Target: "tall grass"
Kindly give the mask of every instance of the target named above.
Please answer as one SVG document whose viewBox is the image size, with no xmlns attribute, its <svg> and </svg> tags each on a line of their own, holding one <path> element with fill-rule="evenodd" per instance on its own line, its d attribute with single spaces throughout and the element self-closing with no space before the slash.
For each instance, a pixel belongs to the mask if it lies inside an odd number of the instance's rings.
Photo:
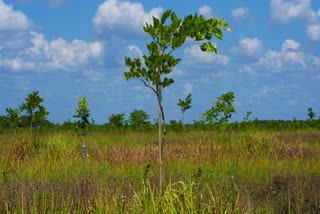
<svg viewBox="0 0 320 214">
<path fill-rule="evenodd" d="M 184 132 L 185 137 L 178 133 L 168 133 L 163 156 L 163 191 L 158 190 L 157 150 L 156 135 L 152 133 L 128 132 L 97 132 L 87 135 L 87 146 L 90 157 L 87 161 L 86 180 L 82 175 L 82 140 L 73 132 L 39 131 L 36 138 L 27 132 L 19 132 L 16 140 L 11 133 L 1 133 L 0 138 L 0 213 L 160 213 L 201 213 L 288 212 L 313 213 L 320 212 L 320 174 L 319 153 L 320 133 L 315 130 L 307 131 L 283 132 L 261 131 L 233 132 L 230 136 L 228 132 Z"/>
</svg>

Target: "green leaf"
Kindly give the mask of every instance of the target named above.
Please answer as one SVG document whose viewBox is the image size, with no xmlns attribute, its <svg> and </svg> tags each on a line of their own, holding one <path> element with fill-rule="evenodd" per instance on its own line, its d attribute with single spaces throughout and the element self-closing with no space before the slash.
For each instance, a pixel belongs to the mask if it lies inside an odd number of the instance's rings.
<svg viewBox="0 0 320 214">
<path fill-rule="evenodd" d="M 171 78 L 169 78 L 165 77 L 163 81 L 163 85 L 162 83 L 163 88 L 167 87 L 168 86 L 174 82 L 175 81 Z"/>
<path fill-rule="evenodd" d="M 214 34 L 218 39 L 222 40 L 223 38 L 222 30 L 218 28 L 219 29 L 215 29 L 215 33 Z"/>
<path fill-rule="evenodd" d="M 158 20 L 157 18 L 153 16 L 153 25 L 155 29 L 159 28 L 160 24 L 159 18 Z"/>
<path fill-rule="evenodd" d="M 171 19 L 173 28 L 176 29 L 180 26 L 181 21 L 174 12 L 171 14 Z"/>
<path fill-rule="evenodd" d="M 171 13 L 173 11 L 169 10 L 166 10 L 168 11 L 164 11 L 166 12 L 162 15 L 161 20 L 161 22 L 163 25 Z"/>
<path fill-rule="evenodd" d="M 200 48 L 201 48 L 202 51 L 215 52 L 213 53 L 217 54 L 217 47 L 215 43 L 211 42 L 205 42 L 207 43 L 203 43 Z"/>
</svg>

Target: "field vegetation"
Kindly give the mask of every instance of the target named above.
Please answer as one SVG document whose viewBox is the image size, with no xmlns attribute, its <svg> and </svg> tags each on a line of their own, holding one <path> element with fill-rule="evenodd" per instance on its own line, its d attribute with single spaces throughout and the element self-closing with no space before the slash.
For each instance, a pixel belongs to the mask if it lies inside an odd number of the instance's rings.
<svg viewBox="0 0 320 214">
<path fill-rule="evenodd" d="M 56 128 L 38 129 L 31 133 L 29 129 L 18 130 L 16 137 L 11 130 L 2 131 L 0 138 L 0 213 L 151 213 L 260 213 L 318 213 L 320 209 L 320 166 L 319 162 L 320 142 L 320 134 L 317 128 L 307 128 L 296 130 L 284 129 L 275 131 L 264 128 L 251 128 L 246 130 L 202 131 L 192 131 L 188 125 L 186 131 L 169 131 L 164 147 L 163 156 L 163 187 L 159 189 L 157 137 L 154 131 L 113 130 L 105 128 L 91 128 L 85 139 L 89 155 L 84 173 L 82 151 L 83 137 L 72 130 L 60 130 Z"/>
</svg>

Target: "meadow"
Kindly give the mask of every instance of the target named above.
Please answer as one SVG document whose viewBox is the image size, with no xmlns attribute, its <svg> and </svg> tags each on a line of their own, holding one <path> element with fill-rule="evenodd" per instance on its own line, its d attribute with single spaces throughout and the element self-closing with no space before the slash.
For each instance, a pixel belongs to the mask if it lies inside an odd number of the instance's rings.
<svg viewBox="0 0 320 214">
<path fill-rule="evenodd" d="M 0 133 L 0 213 L 320 213 L 320 130 L 311 129 L 282 131 L 261 130 L 231 131 L 190 131 L 168 132 L 163 151 L 163 187 L 159 189 L 157 136 L 155 132 L 119 131 L 90 131 L 85 138 L 77 135 L 75 131 L 40 130 L 32 134 L 27 130 L 19 130 L 16 138 L 10 130 Z M 89 156 L 84 159 L 81 147 L 85 139 Z"/>
</svg>

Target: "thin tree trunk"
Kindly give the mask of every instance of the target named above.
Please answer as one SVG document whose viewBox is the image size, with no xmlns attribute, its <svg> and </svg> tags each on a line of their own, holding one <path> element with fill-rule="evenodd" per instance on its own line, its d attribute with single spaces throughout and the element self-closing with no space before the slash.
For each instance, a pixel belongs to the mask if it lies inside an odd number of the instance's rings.
<svg viewBox="0 0 320 214">
<path fill-rule="evenodd" d="M 185 133 L 185 129 L 184 116 L 184 111 L 182 114 L 182 120 L 183 130 Z"/>
<path fill-rule="evenodd" d="M 162 127 L 161 129 L 162 123 L 162 116 L 161 101 L 161 97 L 159 97 L 158 100 L 158 140 L 159 158 L 159 189 L 160 193 L 162 189 Z"/>
</svg>

